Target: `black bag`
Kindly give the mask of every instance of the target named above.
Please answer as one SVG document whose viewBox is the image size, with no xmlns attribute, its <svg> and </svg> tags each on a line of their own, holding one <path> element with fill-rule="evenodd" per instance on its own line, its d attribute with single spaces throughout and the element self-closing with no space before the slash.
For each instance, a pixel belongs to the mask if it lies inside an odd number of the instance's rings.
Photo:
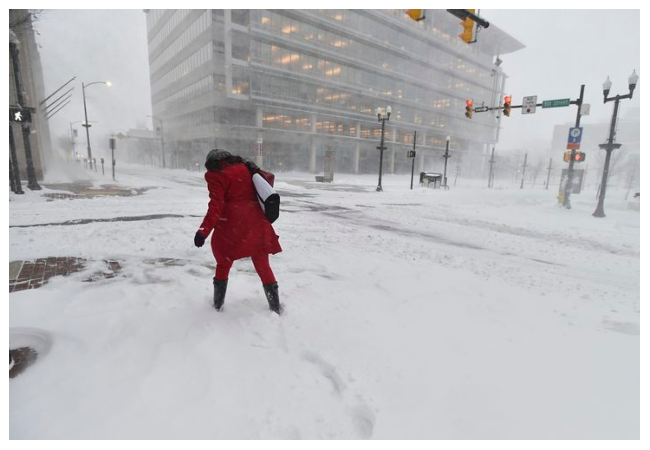
<svg viewBox="0 0 650 450">
<path fill-rule="evenodd" d="M 279 216 L 280 208 L 280 196 L 273 188 L 274 180 L 274 176 L 272 173 L 266 172 L 258 168 L 252 175 L 252 181 L 255 188 L 260 205 L 266 217 L 270 223 L 274 223 Z"/>
</svg>

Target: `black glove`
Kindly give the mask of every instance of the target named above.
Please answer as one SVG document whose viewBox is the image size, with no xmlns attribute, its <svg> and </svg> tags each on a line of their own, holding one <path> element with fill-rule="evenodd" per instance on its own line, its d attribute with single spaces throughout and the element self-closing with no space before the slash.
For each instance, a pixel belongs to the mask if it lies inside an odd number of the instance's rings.
<svg viewBox="0 0 650 450">
<path fill-rule="evenodd" d="M 204 245 L 205 241 L 206 238 L 202 235 L 198 233 L 196 233 L 194 239 L 194 243 L 196 247 L 201 247 Z"/>
</svg>

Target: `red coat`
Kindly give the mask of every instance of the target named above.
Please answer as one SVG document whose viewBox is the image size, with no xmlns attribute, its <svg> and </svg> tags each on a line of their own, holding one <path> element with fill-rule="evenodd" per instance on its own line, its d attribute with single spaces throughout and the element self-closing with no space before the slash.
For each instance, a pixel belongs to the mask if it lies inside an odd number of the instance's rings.
<svg viewBox="0 0 650 450">
<path fill-rule="evenodd" d="M 213 253 L 217 263 L 236 260 L 242 258 L 266 254 L 275 254 L 282 251 L 278 238 L 272 226 L 265 216 L 258 201 L 251 174 L 246 166 L 242 163 L 236 163 L 230 166 L 226 166 L 221 172 L 213 171 L 206 172 L 205 177 L 208 187 L 210 199 L 206 216 L 197 232 L 206 237 L 214 230 L 211 243 Z"/>
</svg>

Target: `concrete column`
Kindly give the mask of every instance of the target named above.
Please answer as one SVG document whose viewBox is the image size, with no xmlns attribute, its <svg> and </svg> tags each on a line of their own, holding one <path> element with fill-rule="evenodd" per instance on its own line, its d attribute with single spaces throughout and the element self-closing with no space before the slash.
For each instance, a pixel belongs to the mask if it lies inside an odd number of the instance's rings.
<svg viewBox="0 0 650 450">
<path fill-rule="evenodd" d="M 390 156 L 389 171 L 390 175 L 395 173 L 395 146 L 393 145 L 390 151 Z M 392 131 L 391 138 L 391 140 L 394 144 L 396 141 L 396 131 L 395 127 Z"/>
<path fill-rule="evenodd" d="M 360 148 L 360 122 L 357 122 L 355 127 L 356 133 L 355 132 L 356 136 L 357 139 L 355 145 L 355 152 L 353 160 L 353 165 L 354 165 L 353 169 L 355 174 L 359 173 Z"/>
<path fill-rule="evenodd" d="M 311 134 L 309 156 L 309 171 L 312 173 L 316 173 L 316 142 L 317 130 L 316 125 L 317 121 L 317 117 L 314 113 L 311 116 Z"/>
<path fill-rule="evenodd" d="M 424 170 L 424 151 L 426 151 L 422 148 L 417 151 L 418 157 L 418 172 L 423 172 Z M 422 146 L 423 148 L 426 144 L 426 133 L 422 132 Z"/>
<path fill-rule="evenodd" d="M 312 135 L 311 140 L 311 146 L 309 156 L 309 171 L 312 173 L 316 173 L 316 137 Z"/>
<path fill-rule="evenodd" d="M 356 174 L 360 173 L 359 172 L 360 149 L 360 143 L 357 141 L 355 145 L 355 151 L 353 161 L 353 172 Z"/>
<path fill-rule="evenodd" d="M 256 127 L 258 128 L 262 128 L 263 126 L 263 113 L 261 105 L 256 108 Z"/>
</svg>

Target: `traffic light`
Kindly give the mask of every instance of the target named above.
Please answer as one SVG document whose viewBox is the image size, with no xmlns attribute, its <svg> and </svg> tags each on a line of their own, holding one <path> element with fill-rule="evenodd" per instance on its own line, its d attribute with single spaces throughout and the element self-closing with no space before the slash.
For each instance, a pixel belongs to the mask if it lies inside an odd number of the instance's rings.
<svg viewBox="0 0 650 450">
<path fill-rule="evenodd" d="M 406 14 L 413 20 L 418 21 L 425 19 L 425 10 L 421 9 L 409 9 L 405 10 Z"/>
<path fill-rule="evenodd" d="M 571 158 L 571 151 L 565 151 L 564 156 L 563 158 L 564 162 L 570 162 Z"/>
<path fill-rule="evenodd" d="M 574 162 L 582 162 L 584 161 L 586 156 L 585 152 L 576 152 L 574 156 Z"/>
<path fill-rule="evenodd" d="M 470 119 L 472 119 L 473 113 L 473 100 L 469 99 L 471 100 L 467 100 L 466 105 L 466 111 L 465 116 Z"/>
<path fill-rule="evenodd" d="M 17 106 L 10 106 L 9 111 L 9 122 L 31 122 L 32 119 L 31 114 L 31 110 L 28 108 L 21 108 Z"/>
<path fill-rule="evenodd" d="M 511 107 L 511 103 L 512 99 L 510 95 L 504 97 L 504 103 L 503 112 L 505 116 L 509 117 L 510 115 Z"/>
<path fill-rule="evenodd" d="M 463 28 L 463 32 L 458 35 L 463 41 L 469 44 L 473 42 L 474 32 L 474 27 L 475 21 L 469 18 L 467 18 L 460 22 L 460 23 Z M 475 11 L 475 9 L 466 10 L 473 14 Z"/>
</svg>

